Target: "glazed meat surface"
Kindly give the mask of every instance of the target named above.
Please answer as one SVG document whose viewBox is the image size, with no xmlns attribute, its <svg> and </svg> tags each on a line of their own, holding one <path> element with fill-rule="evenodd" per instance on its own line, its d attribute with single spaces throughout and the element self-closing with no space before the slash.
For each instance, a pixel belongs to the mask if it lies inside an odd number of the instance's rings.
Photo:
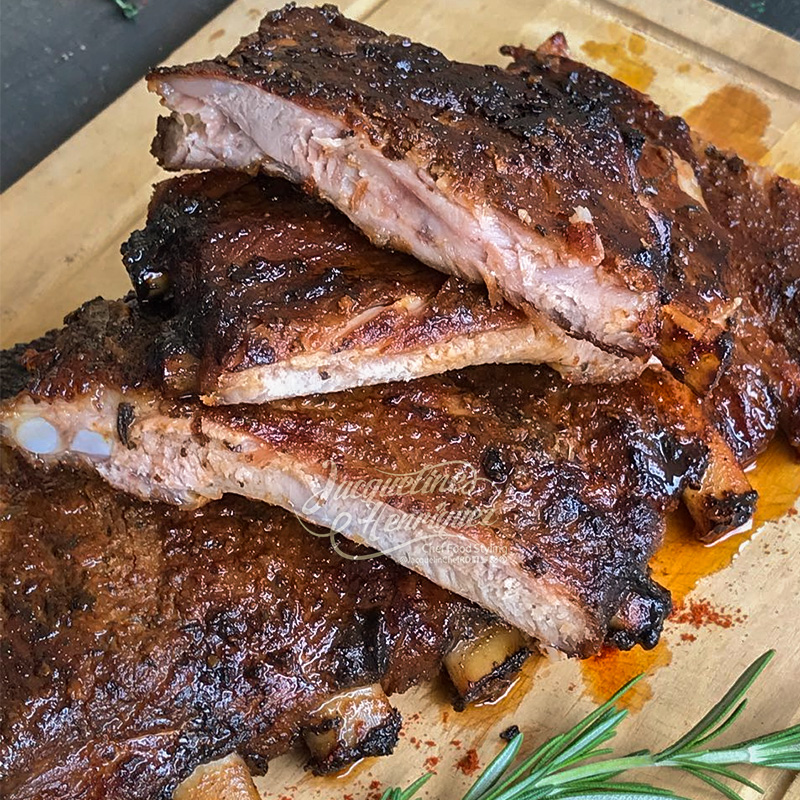
<svg viewBox="0 0 800 800">
<path fill-rule="evenodd" d="M 283 180 L 220 171 L 180 177 L 157 186 L 145 229 L 135 232 L 123 247 L 124 259 L 143 307 L 169 320 L 156 345 L 155 362 L 168 389 L 180 394 L 192 391 L 211 404 L 250 403 L 422 376 L 479 363 L 521 361 L 549 363 L 572 380 L 619 381 L 641 372 L 643 361 L 612 356 L 584 340 L 574 339 L 540 315 L 527 315 L 507 303 L 492 307 L 485 289 L 430 269 L 406 255 L 376 248 L 334 209 L 311 199 Z"/>
<path fill-rule="evenodd" d="M 487 285 L 492 299 L 501 295 L 520 307 L 532 306 L 568 331 L 614 351 L 641 355 L 651 351 L 657 335 L 660 279 L 666 264 L 663 222 L 645 198 L 634 144 L 603 104 L 588 104 L 547 80 L 532 81 L 502 69 L 452 62 L 436 50 L 347 19 L 331 6 L 314 9 L 287 6 L 266 16 L 257 33 L 244 39 L 228 57 L 153 71 L 148 80 L 174 114 L 161 122 L 153 150 L 166 168 L 259 167 L 300 182 L 334 204 L 376 243 L 408 252 L 433 267 Z"/>
<path fill-rule="evenodd" d="M 732 291 L 743 300 L 736 318 L 736 346 L 731 367 L 723 376 L 710 400 L 718 411 L 719 426 L 743 461 L 750 461 L 767 446 L 777 427 L 781 428 L 795 447 L 800 449 L 800 187 L 762 167 L 747 164 L 734 154 L 723 153 L 712 146 L 699 142 L 697 146 L 699 180 L 710 211 L 730 232 L 733 244 L 730 277 Z"/>
<path fill-rule="evenodd" d="M 437 674 L 444 654 L 487 624 L 488 614 L 383 557 L 352 560 L 335 554 L 326 535 L 311 536 L 291 513 L 231 496 L 194 512 L 141 501 L 114 491 L 100 480 L 64 471 L 41 473 L 3 450 L 0 580 L 2 595 L 0 638 L 0 794 L 7 799 L 163 798 L 200 763 L 237 751 L 257 771 L 296 741 L 311 712 L 341 690 L 378 683 L 390 693 Z M 389 751 L 397 738 L 399 717 L 396 710 L 352 758 Z M 367 552 L 350 545 L 350 556 Z"/>
<path fill-rule="evenodd" d="M 729 321 L 737 305 L 729 282 L 731 247 L 729 233 L 707 210 L 694 170 L 696 159 L 689 129 L 681 118 L 668 116 L 648 97 L 603 73 L 571 58 L 563 34 L 555 34 L 534 52 L 521 47 L 506 47 L 501 50 L 514 59 L 508 69 L 530 80 L 545 80 L 587 104 L 600 104 L 608 108 L 615 121 L 636 143 L 638 168 L 647 201 L 662 221 L 665 240 L 665 266 L 661 282 L 661 329 L 657 355 L 664 365 L 702 396 L 714 387 L 721 371 L 728 363 L 732 347 Z"/>
<path fill-rule="evenodd" d="M 20 392 L 3 403 L 0 421 L 5 438 L 45 461 L 76 461 L 96 470 L 114 485 L 148 498 L 192 506 L 230 491 L 274 503 L 386 553 L 437 583 L 478 603 L 544 643 L 578 654 L 594 652 L 606 639 L 622 647 L 654 645 L 669 604 L 665 593 L 647 576 L 647 562 L 661 540 L 665 513 L 683 494 L 705 538 L 711 539 L 751 518 L 755 495 L 693 394 L 664 373 L 646 372 L 639 382 L 612 387 L 569 387 L 547 368 L 486 366 L 429 378 L 253 406 L 206 407 L 195 401 L 163 398 L 148 381 L 137 342 L 153 341 L 152 319 L 141 319 L 136 303 L 97 300 L 74 313 L 65 329 L 7 356 L 28 374 L 17 376 Z M 469 558 L 452 557 L 452 544 L 465 548 Z"/>
<path fill-rule="evenodd" d="M 174 114 L 161 120 L 153 151 L 167 168 L 226 166 L 280 173 L 331 201 L 377 243 L 408 251 L 430 266 L 488 285 L 490 298 L 499 294 L 524 309 L 534 308 L 573 335 L 586 338 L 612 352 L 642 355 L 654 352 L 664 365 L 701 395 L 710 391 L 731 355 L 730 317 L 737 305 L 719 276 L 728 254 L 728 235 L 706 211 L 692 167 L 692 148 L 685 122 L 665 115 L 646 97 L 568 58 L 563 37 L 555 37 L 535 54 L 522 48 L 503 48 L 514 60 L 507 70 L 451 62 L 437 51 L 348 20 L 331 7 L 312 9 L 287 7 L 267 15 L 257 33 L 243 40 L 229 57 L 152 72 L 149 83 Z"/>
<path fill-rule="evenodd" d="M 642 153 L 639 164 L 653 204 L 670 224 L 671 249 L 663 288 L 667 300 L 660 356 L 665 365 L 700 393 L 714 389 L 706 405 L 741 462 L 749 462 L 769 444 L 779 425 L 795 446 L 800 446 L 800 273 L 800 189 L 794 183 L 697 139 L 682 118 L 668 116 L 646 96 L 618 81 L 570 58 L 564 36 L 557 33 L 535 52 L 520 48 L 503 48 L 515 59 L 510 69 L 524 75 L 543 76 L 584 96 L 608 104 L 619 124 L 630 128 L 642 136 Z M 733 338 L 720 329 L 725 316 L 733 317 Z M 706 319 L 705 327 L 694 326 L 691 320 Z M 731 315 L 730 300 L 737 306 Z"/>
</svg>

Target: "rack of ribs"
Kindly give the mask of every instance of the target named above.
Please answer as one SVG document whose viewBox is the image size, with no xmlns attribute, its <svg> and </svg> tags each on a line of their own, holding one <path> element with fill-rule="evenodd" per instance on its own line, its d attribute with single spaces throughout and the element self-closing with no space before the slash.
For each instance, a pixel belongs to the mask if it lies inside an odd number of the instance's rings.
<svg viewBox="0 0 800 800">
<path fill-rule="evenodd" d="M 407 252 L 432 267 L 487 286 L 491 300 L 502 297 L 525 311 L 532 308 L 568 333 L 619 355 L 656 356 L 700 392 L 711 388 L 730 354 L 729 320 L 736 302 L 705 266 L 727 256 L 716 247 L 720 229 L 697 200 L 697 182 L 679 151 L 650 148 L 638 128 L 623 121 L 603 95 L 589 94 L 557 75 L 518 64 L 509 69 L 453 62 L 434 49 L 347 19 L 331 6 L 314 9 L 289 6 L 266 15 L 257 33 L 245 38 L 230 55 L 181 67 L 160 68 L 150 73 L 149 83 L 173 114 L 161 119 L 153 153 L 169 169 L 224 167 L 261 170 L 289 178 L 333 204 L 377 244 Z M 689 282 L 676 292 L 671 271 L 679 238 L 684 244 L 682 255 L 700 261 L 688 271 L 703 271 L 703 282 Z"/>
<path fill-rule="evenodd" d="M 1 624 L 0 793 L 11 798 L 164 796 L 189 776 L 176 797 L 229 772 L 243 779 L 302 738 L 317 772 L 333 771 L 361 757 L 391 751 L 401 722 L 386 696 L 447 669 L 458 707 L 499 692 L 535 646 L 586 657 L 605 645 L 653 647 L 670 607 L 669 593 L 650 578 L 648 563 L 662 538 L 666 513 L 683 501 L 706 543 L 749 523 L 757 500 L 742 469 L 781 430 L 800 448 L 800 190 L 792 183 L 710 146 L 635 90 L 571 58 L 563 35 L 556 34 L 536 50 L 506 46 L 507 69 L 456 63 L 429 48 L 348 20 L 332 7 L 289 7 L 274 12 L 226 58 L 153 71 L 148 81 L 173 114 L 160 121 L 153 151 L 167 169 L 214 168 L 157 185 L 146 223 L 122 248 L 136 294 L 119 301 L 92 300 L 65 319 L 65 326 L 1 356 L 0 436 L 41 471 L 2 449 Z"/>
<path fill-rule="evenodd" d="M 515 59 L 509 69 L 519 74 L 547 79 L 581 97 L 607 103 L 619 124 L 636 131 L 643 141 L 640 167 L 651 176 L 648 181 L 654 204 L 666 215 L 671 204 L 676 210 L 671 219 L 671 250 L 664 284 L 673 309 L 682 321 L 676 325 L 666 322 L 670 333 L 661 339 L 670 345 L 660 354 L 664 363 L 700 393 L 712 390 L 706 405 L 742 464 L 751 461 L 770 443 L 779 426 L 795 447 L 800 448 L 800 297 L 800 188 L 791 181 L 715 148 L 692 133 L 683 119 L 667 115 L 646 96 L 624 84 L 571 58 L 563 34 L 555 34 L 534 52 L 518 46 L 502 49 Z M 735 301 L 731 340 L 698 330 L 688 339 L 680 334 L 692 316 L 703 318 L 698 296 L 718 291 L 725 287 L 717 302 L 727 296 Z M 696 202 L 677 203 L 679 189 Z"/>
<path fill-rule="evenodd" d="M 619 381 L 637 375 L 644 367 L 644 360 L 616 357 L 583 340 L 569 337 L 541 315 L 527 315 L 507 303 L 492 307 L 484 287 L 443 275 L 402 254 L 374 247 L 346 218 L 327 205 L 314 201 L 283 180 L 218 171 L 184 176 L 157 185 L 145 228 L 134 233 L 123 247 L 124 260 L 143 307 L 170 318 L 168 329 L 157 344 L 165 382 L 177 393 L 199 392 L 207 403 L 257 403 L 285 397 L 424 376 L 481 363 L 504 362 L 548 363 L 572 381 Z"/>
<path fill-rule="evenodd" d="M 726 371 L 710 397 L 710 406 L 716 409 L 718 424 L 742 462 L 750 461 L 763 450 L 780 428 L 796 449 L 800 450 L 800 187 L 765 168 L 747 164 L 734 154 L 724 153 L 705 143 L 698 142 L 698 174 L 704 197 L 712 213 L 731 233 L 734 257 L 730 278 L 734 292 L 743 300 L 735 319 L 736 344 L 730 369 Z"/>
<path fill-rule="evenodd" d="M 207 406 L 192 398 L 162 394 L 145 367 L 162 322 L 128 301 L 91 301 L 68 318 L 63 329 L 5 354 L 4 390 L 10 395 L 0 408 L 2 436 L 37 460 L 82 463 L 127 492 L 192 507 L 230 492 L 273 503 L 389 555 L 441 585 L 476 602 L 548 646 L 584 656 L 609 641 L 621 647 L 655 644 L 669 605 L 667 594 L 647 577 L 647 562 L 662 538 L 665 512 L 683 498 L 696 518 L 700 537 L 709 540 L 749 520 L 756 498 L 728 447 L 707 419 L 695 394 L 664 372 L 646 371 L 638 381 L 611 386 L 569 386 L 545 366 L 479 367 L 439 376 L 251 406 Z M 453 557 L 453 545 L 474 557 Z"/>
<path fill-rule="evenodd" d="M 237 752 L 254 772 L 263 772 L 269 760 L 305 738 L 315 772 L 334 771 L 361 757 L 391 753 L 402 720 L 386 696 L 437 675 L 444 661 L 459 690 L 458 704 L 500 693 L 530 652 L 526 639 L 481 609 L 382 557 L 364 558 L 365 550 L 351 545 L 346 559 L 334 552 L 322 530 L 312 537 L 291 513 L 231 496 L 195 511 L 142 502 L 113 490 L 95 477 L 68 471 L 36 472 L 9 451 L 3 449 L 0 491 L 0 623 L 0 794 L 6 798 L 134 799 L 164 797 L 199 764 Z"/>
</svg>

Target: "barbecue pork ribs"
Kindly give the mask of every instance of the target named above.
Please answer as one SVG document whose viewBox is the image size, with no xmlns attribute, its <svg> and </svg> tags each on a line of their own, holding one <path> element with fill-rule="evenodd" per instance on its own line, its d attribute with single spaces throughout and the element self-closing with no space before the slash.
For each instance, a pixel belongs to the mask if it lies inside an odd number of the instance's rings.
<svg viewBox="0 0 800 800">
<path fill-rule="evenodd" d="M 700 294 L 693 284 L 671 299 L 670 263 L 673 225 L 682 225 L 689 254 L 703 253 L 716 234 L 713 222 L 701 207 L 701 221 L 679 220 L 685 206 L 696 205 L 697 185 L 691 170 L 676 152 L 646 153 L 640 132 L 617 116 L 608 102 L 548 73 L 456 63 L 433 49 L 344 18 L 334 7 L 298 8 L 291 5 L 266 15 L 257 33 L 244 39 L 228 57 L 153 71 L 148 82 L 174 114 L 161 120 L 153 151 L 166 168 L 255 167 L 290 178 L 334 204 L 376 243 L 411 253 L 426 264 L 488 287 L 490 299 L 502 296 L 525 310 L 532 307 L 569 333 L 615 353 L 640 356 L 652 353 L 706 392 L 731 349 L 726 329 L 734 303 L 719 284 Z M 664 184 L 661 193 L 652 191 L 654 180 Z"/>
<path fill-rule="evenodd" d="M 519 46 L 502 49 L 515 59 L 509 69 L 523 75 L 547 79 L 588 99 L 606 103 L 620 124 L 636 131 L 642 138 L 641 170 L 647 175 L 653 203 L 666 215 L 672 205 L 670 254 L 664 287 L 675 320 L 665 315 L 661 357 L 664 364 L 701 394 L 713 390 L 705 406 L 742 463 L 750 462 L 769 444 L 779 426 L 797 448 L 800 448 L 800 242 L 800 187 L 765 168 L 748 164 L 734 154 L 721 152 L 692 133 L 683 119 L 665 114 L 650 98 L 599 71 L 571 59 L 563 34 L 556 34 L 534 52 Z M 716 322 L 684 336 L 691 317 L 701 317 L 702 305 L 697 298 L 714 296 L 717 323 L 725 313 L 726 297 L 735 300 L 731 338 L 720 334 Z M 696 202 L 676 202 L 681 191 Z"/>
<path fill-rule="evenodd" d="M 568 386 L 545 367 L 481 367 L 440 376 L 252 406 L 205 406 L 195 400 L 162 395 L 143 367 L 160 322 L 141 313 L 136 303 L 95 300 L 71 315 L 65 328 L 4 356 L 9 365 L 3 387 L 13 395 L 0 407 L 0 428 L 8 440 L 40 460 L 82 462 L 116 486 L 147 498 L 194 506 L 229 491 L 274 503 L 386 553 L 443 586 L 468 597 L 544 643 L 577 654 L 593 653 L 606 639 L 622 647 L 655 644 L 668 603 L 666 594 L 648 578 L 646 564 L 661 539 L 665 512 L 683 496 L 698 523 L 700 535 L 709 540 L 749 519 L 756 498 L 732 455 L 690 391 L 664 373 L 646 372 L 639 381 L 612 386 Z"/>
<path fill-rule="evenodd" d="M 417 377 L 486 362 L 546 362 L 573 381 L 620 381 L 640 373 L 645 362 L 608 354 L 585 340 L 571 338 L 541 315 L 527 315 L 507 303 L 493 307 L 484 288 L 431 270 L 406 255 L 376 248 L 333 208 L 309 198 L 286 181 L 219 171 L 180 177 L 157 185 L 145 228 L 134 233 L 123 247 L 124 259 L 143 307 L 170 320 L 155 349 L 164 382 L 175 393 L 200 393 L 207 404 L 250 403 Z"/>
<path fill-rule="evenodd" d="M 349 546 L 349 559 L 336 554 L 322 531 L 312 537 L 291 513 L 233 496 L 193 511 L 142 502 L 113 490 L 96 478 L 65 471 L 37 472 L 4 449 L 0 528 L 0 672 L 0 793 L 5 799 L 152 800 L 171 796 L 171 790 L 200 763 L 236 751 L 258 772 L 302 737 L 310 744 L 315 770 L 334 770 L 362 756 L 389 753 L 396 741 L 401 718 L 385 696 L 438 674 L 443 658 L 459 657 L 450 667 L 458 683 L 473 671 L 468 646 L 493 636 L 480 680 L 465 688 L 473 697 L 501 689 L 529 652 L 523 638 L 480 609 L 382 557 L 366 558 L 364 548 Z"/>
</svg>

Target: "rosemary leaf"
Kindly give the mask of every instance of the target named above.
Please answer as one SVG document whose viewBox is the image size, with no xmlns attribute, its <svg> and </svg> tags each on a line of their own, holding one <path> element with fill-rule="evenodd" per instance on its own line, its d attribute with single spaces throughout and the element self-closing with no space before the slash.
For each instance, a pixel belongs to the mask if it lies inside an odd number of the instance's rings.
<svg viewBox="0 0 800 800">
<path fill-rule="evenodd" d="M 500 781 L 519 751 L 523 740 L 522 733 L 518 733 L 495 758 L 484 771 L 475 783 L 463 798 L 463 800 L 476 800 L 487 793 Z"/>
<path fill-rule="evenodd" d="M 134 0 L 113 0 L 113 1 L 127 19 L 134 19 L 138 13 L 138 8 Z"/>
<path fill-rule="evenodd" d="M 627 800 L 687 799 L 671 791 L 648 784 L 615 780 L 619 775 L 638 769 L 667 768 L 679 770 L 706 784 L 728 800 L 742 800 L 741 795 L 723 780 L 761 792 L 757 785 L 730 767 L 751 764 L 774 768 L 800 770 L 800 725 L 747 740 L 727 747 L 702 748 L 731 727 L 746 707 L 745 694 L 775 654 L 769 650 L 747 668 L 725 695 L 692 729 L 663 751 L 655 753 L 645 749 L 622 756 L 606 758 L 612 751 L 603 745 L 613 738 L 627 712 L 614 705 L 642 676 L 626 684 L 607 702 L 593 711 L 567 732 L 550 738 L 512 769 L 524 738 L 519 732 L 491 762 L 462 800 Z M 381 800 L 411 800 L 430 775 L 426 775 L 404 791 L 388 789 Z"/>
<path fill-rule="evenodd" d="M 715 726 L 718 721 L 727 715 L 728 709 L 738 704 L 775 654 L 775 650 L 769 650 L 757 659 L 740 677 L 726 694 L 708 713 L 698 724 L 671 746 L 659 755 L 666 757 L 685 748 L 690 747 L 699 740 Z"/>
</svg>

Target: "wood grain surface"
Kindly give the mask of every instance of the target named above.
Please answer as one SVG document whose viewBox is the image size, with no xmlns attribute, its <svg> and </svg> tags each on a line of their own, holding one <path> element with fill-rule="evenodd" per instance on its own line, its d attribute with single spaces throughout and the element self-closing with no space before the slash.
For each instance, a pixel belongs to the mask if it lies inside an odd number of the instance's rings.
<svg viewBox="0 0 800 800">
<path fill-rule="evenodd" d="M 658 578 L 689 602 L 705 599 L 726 613 L 729 624 L 708 624 L 699 629 L 673 620 L 655 652 L 587 664 L 541 659 L 531 663 L 503 702 L 457 714 L 448 708 L 444 684 L 427 685 L 395 699 L 407 722 L 395 757 L 358 764 L 346 777 L 321 779 L 303 773 L 301 753 L 279 758 L 257 784 L 264 798 L 378 798 L 384 786 L 406 784 L 429 768 L 437 773 L 421 795 L 428 798 L 456 799 L 468 784 L 475 760 L 484 766 L 499 748 L 498 733 L 510 724 L 520 725 L 530 746 L 578 719 L 605 689 L 639 667 L 651 673 L 617 741 L 620 750 L 662 745 L 695 721 L 750 661 L 771 646 L 778 652 L 766 678 L 757 685 L 738 729 L 746 737 L 800 721 L 800 638 L 797 634 L 800 581 L 800 517 L 787 516 L 761 524 L 755 534 L 732 540 L 713 552 L 691 543 L 676 521 L 671 544 L 657 561 Z M 716 145 L 731 147 L 797 180 L 800 172 L 800 44 L 702 0 L 653 3 L 648 0 L 543 0 L 533 3 L 528 0 L 357 0 L 339 4 L 349 15 L 436 46 L 455 59 L 501 63 L 496 49 L 505 42 L 534 46 L 557 29 L 565 31 L 576 56 L 648 92 L 670 112 L 683 114 Z M 163 176 L 148 152 L 159 104 L 140 84 L 129 91 L 0 198 L 0 336 L 5 346 L 40 334 L 83 300 L 99 295 L 118 297 L 130 288 L 118 254 L 120 243 L 143 222 L 151 185 Z M 241 36 L 253 30 L 267 8 L 251 0 L 238 0 L 169 59 L 172 63 L 227 52 Z M 793 506 L 800 491 L 800 464 L 780 442 L 753 476 L 763 495 L 760 518 L 766 521 Z M 800 797 L 800 784 L 787 774 L 752 769 L 750 775 L 765 788 L 768 800 Z M 693 798 L 709 797 L 703 786 L 678 776 L 657 775 L 659 782 Z M 759 796 L 745 788 L 745 798 Z"/>
</svg>

